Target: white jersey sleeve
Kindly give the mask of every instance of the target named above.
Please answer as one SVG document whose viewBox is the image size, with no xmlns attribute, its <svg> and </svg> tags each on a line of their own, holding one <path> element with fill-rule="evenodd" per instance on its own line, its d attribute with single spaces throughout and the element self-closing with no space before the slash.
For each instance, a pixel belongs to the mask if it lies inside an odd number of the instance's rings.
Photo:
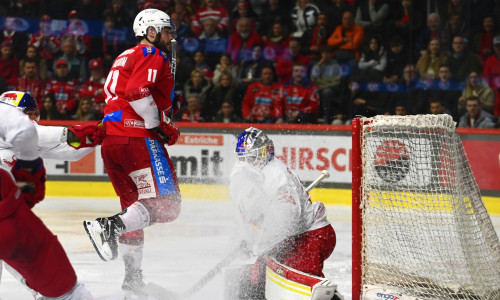
<svg viewBox="0 0 500 300">
<path fill-rule="evenodd" d="M 33 160 L 39 158 L 38 146 L 37 148 L 38 140 L 37 132 L 34 123 L 22 112 L 16 108 L 6 104 L 0 103 L 0 163 L 6 164 L 6 161 L 12 161 L 12 156 L 16 155 L 17 158 L 25 160 Z"/>
<path fill-rule="evenodd" d="M 59 126 L 43 126 L 37 124 L 36 128 L 37 128 L 39 139 L 38 145 L 41 157 L 48 159 L 55 159 L 71 161 L 77 161 L 93 151 L 94 147 L 75 149 L 67 144 L 67 128 Z"/>
</svg>

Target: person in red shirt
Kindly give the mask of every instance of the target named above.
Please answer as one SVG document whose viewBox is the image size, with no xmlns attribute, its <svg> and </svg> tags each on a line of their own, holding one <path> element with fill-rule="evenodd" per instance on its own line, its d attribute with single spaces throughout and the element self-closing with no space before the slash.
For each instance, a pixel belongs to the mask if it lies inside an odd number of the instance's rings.
<svg viewBox="0 0 500 300">
<path fill-rule="evenodd" d="M 482 76 L 483 78 L 495 92 L 495 97 L 496 97 L 493 114 L 497 117 L 500 116 L 500 35 L 498 35 L 493 38 L 493 46 L 494 54 L 489 56 L 486 60 L 483 71 Z"/>
<path fill-rule="evenodd" d="M 264 123 L 283 123 L 281 102 L 280 99 L 280 92 L 279 85 L 274 82 L 274 69 L 270 66 L 262 67 L 260 81 L 250 84 L 243 99 L 242 108 L 242 115 L 245 121 L 249 122 Z"/>
<path fill-rule="evenodd" d="M 18 60 L 16 56 L 13 52 L 12 43 L 8 41 L 3 41 L 0 46 L 0 77 L 4 77 L 8 90 L 13 90 L 17 84 L 17 82 L 19 75 L 19 64 Z"/>
<path fill-rule="evenodd" d="M 301 53 L 301 47 L 300 40 L 294 38 L 290 40 L 287 51 L 277 60 L 276 69 L 276 73 L 281 83 L 282 82 L 286 82 L 291 79 L 292 69 L 293 65 L 298 64 L 302 64 L 308 66 L 310 62 L 310 57 Z"/>
<path fill-rule="evenodd" d="M 69 119 L 76 109 L 77 105 L 77 94 L 75 89 L 79 82 L 69 79 L 69 70 L 67 61 L 63 59 L 59 59 L 55 64 L 56 70 L 56 74 L 47 82 L 45 90 L 45 95 L 50 93 L 55 95 L 58 110 L 65 118 Z"/>
<path fill-rule="evenodd" d="M 56 54 L 60 51 L 61 41 L 60 36 L 53 34 L 50 29 L 51 20 L 48 15 L 44 15 L 39 23 L 40 29 L 38 32 L 31 34 L 30 40 L 27 45 L 32 45 L 36 47 L 42 58 L 48 60 L 55 60 Z"/>
<path fill-rule="evenodd" d="M 286 32 L 284 27 L 280 20 L 276 20 L 272 25 L 270 31 L 267 36 L 263 36 L 263 39 L 265 39 L 264 56 L 267 60 L 275 60 L 283 55 L 288 49 L 291 38 L 291 36 Z"/>
<path fill-rule="evenodd" d="M 217 30 L 222 34 L 227 34 L 229 25 L 229 14 L 226 8 L 221 5 L 219 0 L 202 0 L 200 7 L 195 13 L 192 19 L 192 31 L 198 36 L 202 31 L 202 25 L 204 20 L 209 19 L 214 19 L 217 24 Z"/>
<path fill-rule="evenodd" d="M 281 92 L 281 99 L 286 123 L 316 123 L 319 110 L 319 96 L 317 86 L 308 80 L 307 75 L 307 66 L 299 64 L 294 64 L 292 71 L 292 78 L 287 82 L 282 85 Z"/>
<path fill-rule="evenodd" d="M 104 85 L 106 78 L 102 75 L 104 75 L 103 64 L 100 58 L 90 60 L 89 65 L 91 75 L 87 80 L 83 81 L 79 88 L 78 94 L 80 99 L 84 97 L 88 97 L 92 99 L 94 107 L 96 111 L 101 117 L 104 115 L 105 101 L 104 89 Z"/>
<path fill-rule="evenodd" d="M 45 81 L 41 79 L 38 75 L 38 65 L 37 61 L 33 59 L 28 58 L 23 61 L 23 69 L 24 75 L 19 78 L 17 83 L 16 90 L 25 92 L 31 95 L 36 101 L 39 109 L 41 109 L 42 103 L 42 98 L 44 94 L 45 85 Z"/>
<path fill-rule="evenodd" d="M 117 259 L 119 247 L 125 263 L 125 277 L 121 288 L 136 294 L 140 294 L 145 285 L 142 276 L 142 261 L 144 242 L 144 228 L 157 223 L 173 222 L 180 213 L 181 197 L 175 170 L 164 144 L 171 146 L 177 142 L 180 134 L 179 128 L 169 117 L 177 111 L 182 101 L 177 101 L 174 92 L 174 82 L 169 61 L 166 51 L 172 47 L 170 41 L 176 36 L 169 15 L 156 9 L 147 9 L 138 13 L 133 24 L 135 36 L 140 40 L 138 45 L 125 51 L 114 60 L 104 86 L 106 101 L 103 122 L 106 134 L 101 147 L 101 152 L 107 173 L 120 199 L 122 211 L 114 216 L 98 218 L 94 221 L 84 221 L 84 227 L 100 258 L 106 261 Z"/>
<path fill-rule="evenodd" d="M 236 31 L 236 25 L 238 20 L 243 17 L 248 18 L 252 20 L 252 27 L 257 28 L 258 24 L 257 19 L 257 15 L 254 10 L 250 7 L 249 1 L 245 0 L 238 0 L 233 10 L 231 11 L 230 16 L 231 30 L 229 31 L 233 32 Z"/>
<path fill-rule="evenodd" d="M 202 122 L 206 120 L 202 114 L 202 107 L 200 98 L 196 95 L 194 94 L 186 98 L 186 101 L 187 105 L 182 111 L 181 109 L 180 117 L 180 121 L 183 122 Z"/>
<path fill-rule="evenodd" d="M 240 18 L 236 25 L 237 31 L 233 33 L 229 36 L 229 41 L 226 53 L 230 53 L 232 60 L 234 64 L 239 64 L 241 61 L 251 57 L 251 49 L 256 45 L 263 45 L 263 41 L 261 37 L 255 30 L 252 26 L 252 20 L 248 18 Z"/>
<path fill-rule="evenodd" d="M 89 29 L 87 24 L 85 20 L 81 20 L 78 11 L 72 9 L 68 14 L 68 18 L 69 24 L 64 33 L 64 37 L 74 39 L 76 48 L 76 52 L 79 56 L 83 57 L 88 58 L 90 53 L 91 47 L 91 38 L 89 34 Z"/>
</svg>

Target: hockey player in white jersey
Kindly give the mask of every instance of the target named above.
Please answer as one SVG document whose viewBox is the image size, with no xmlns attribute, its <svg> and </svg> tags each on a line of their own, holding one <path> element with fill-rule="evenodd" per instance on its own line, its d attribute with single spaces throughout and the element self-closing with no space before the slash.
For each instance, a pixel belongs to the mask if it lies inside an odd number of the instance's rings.
<svg viewBox="0 0 500 300">
<path fill-rule="evenodd" d="M 38 136 L 34 123 L 20 110 L 0 101 L 0 140 L 3 145 L 9 145 L 9 148 L 17 157 L 13 166 L 0 163 L 0 259 L 6 262 L 24 277 L 26 285 L 41 295 L 40 299 L 77 300 L 89 300 L 93 298 L 84 285 L 78 283 L 76 274 L 70 263 L 66 253 L 57 239 L 43 223 L 31 210 L 28 205 L 38 202 L 44 198 L 45 182 L 45 170 L 38 152 Z M 14 177 L 18 184 L 20 181 L 28 183 L 33 188 L 20 190 L 16 184 Z"/>
<path fill-rule="evenodd" d="M 30 95 L 26 93 L 17 91 L 9 91 L 0 95 L 0 107 L 4 111 L 16 111 L 16 113 L 4 114 L 4 123 L 2 129 L 5 130 L 5 137 L 0 137 L 0 165 L 8 169 L 13 169 L 17 161 L 17 154 L 20 148 L 24 147 L 22 151 L 35 151 L 41 158 L 58 159 L 72 161 L 77 161 L 94 150 L 94 146 L 101 143 L 105 133 L 103 129 L 96 124 L 80 125 L 75 125 L 68 128 L 59 126 L 45 126 L 37 124 L 40 115 L 38 109 L 35 99 Z M 27 131 L 27 128 L 34 128 L 37 133 L 36 143 L 33 146 L 33 141 L 20 143 L 13 145 L 17 141 L 10 138 L 17 135 L 17 133 Z M 33 196 L 29 193 L 25 195 L 24 200 L 31 209 L 35 204 L 43 199 L 40 195 L 45 195 L 45 183 L 34 191 L 39 195 Z M 18 274 L 12 274 L 21 281 L 25 280 Z M 0 260 L 0 280 L 2 271 L 2 264 Z M 31 124 L 27 127 L 26 119 Z"/>
<path fill-rule="evenodd" d="M 274 158 L 274 143 L 264 132 L 256 128 L 251 127 L 240 133 L 235 150 L 238 161 L 233 167 L 230 177 L 230 192 L 231 198 L 240 216 L 242 238 L 248 246 L 248 251 L 259 257 L 251 269 L 248 282 L 244 283 L 240 291 L 239 299 L 264 299 L 265 269 L 265 259 L 271 257 L 283 265 L 305 273 L 324 278 L 323 271 L 324 261 L 331 255 L 336 243 L 335 231 L 327 219 L 325 206 L 320 202 L 311 202 L 310 196 L 297 176 L 281 161 Z"/>
<path fill-rule="evenodd" d="M 18 108 L 26 114 L 34 122 L 39 137 L 37 146 L 40 157 L 48 159 L 58 159 L 70 161 L 76 161 L 93 151 L 95 146 L 101 143 L 105 134 L 104 129 L 96 124 L 76 125 L 68 127 L 56 126 L 43 126 L 36 123 L 39 119 L 39 113 L 35 99 L 30 95 L 26 93 L 17 91 L 11 91 L 0 94 L 0 103 Z M 12 167 L 15 163 L 15 156 L 12 150 L 12 145 L 0 139 L 0 164 L 5 164 Z M 10 121 L 13 125 L 18 124 L 14 116 Z"/>
</svg>

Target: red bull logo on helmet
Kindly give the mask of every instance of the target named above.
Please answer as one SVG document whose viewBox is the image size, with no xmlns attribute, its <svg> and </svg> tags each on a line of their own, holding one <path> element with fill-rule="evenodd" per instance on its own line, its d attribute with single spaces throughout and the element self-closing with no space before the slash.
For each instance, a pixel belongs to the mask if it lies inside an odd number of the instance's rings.
<svg viewBox="0 0 500 300">
<path fill-rule="evenodd" d="M 27 93 L 16 91 L 9 91 L 11 92 L 6 92 L 1 95 L 0 96 L 0 102 L 16 107 L 23 109 L 23 110 L 28 109 L 37 109 L 37 105 L 36 102 L 32 96 Z"/>
</svg>

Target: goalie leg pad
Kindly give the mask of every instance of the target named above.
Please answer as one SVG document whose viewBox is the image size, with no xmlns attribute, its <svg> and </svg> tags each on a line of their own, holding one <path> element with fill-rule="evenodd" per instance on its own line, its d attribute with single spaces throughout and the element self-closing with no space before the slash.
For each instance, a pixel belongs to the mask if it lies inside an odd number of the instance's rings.
<svg viewBox="0 0 500 300">
<path fill-rule="evenodd" d="M 341 295 L 337 291 L 337 286 L 329 280 L 325 278 L 311 275 L 291 268 L 279 263 L 273 258 L 268 258 L 266 262 L 266 275 L 265 296 L 267 300 L 289 299 L 300 300 L 320 300 L 343 299 Z"/>
</svg>

